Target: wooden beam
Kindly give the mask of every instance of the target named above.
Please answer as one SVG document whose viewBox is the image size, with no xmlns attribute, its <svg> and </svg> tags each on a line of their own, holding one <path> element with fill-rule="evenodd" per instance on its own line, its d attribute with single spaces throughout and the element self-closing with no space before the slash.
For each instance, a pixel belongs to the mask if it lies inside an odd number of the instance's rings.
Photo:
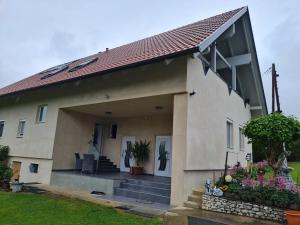
<svg viewBox="0 0 300 225">
<path fill-rule="evenodd" d="M 246 53 L 248 54 L 239 55 L 227 58 L 225 58 L 228 63 L 233 67 L 233 66 L 237 66 L 246 65 L 251 63 L 251 55 L 250 53 Z M 217 69 L 223 69 L 227 68 L 227 66 L 222 60 L 218 60 L 217 63 Z"/>
</svg>

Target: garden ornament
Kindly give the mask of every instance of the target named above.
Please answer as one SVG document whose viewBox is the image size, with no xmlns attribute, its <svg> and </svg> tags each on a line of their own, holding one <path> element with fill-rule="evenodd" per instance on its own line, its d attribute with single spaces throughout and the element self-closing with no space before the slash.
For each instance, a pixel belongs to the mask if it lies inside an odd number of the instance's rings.
<svg viewBox="0 0 300 225">
<path fill-rule="evenodd" d="M 213 197 L 214 196 L 219 197 L 223 196 L 223 191 L 219 188 L 214 187 L 213 191 L 212 192 Z"/>
<path fill-rule="evenodd" d="M 293 169 L 292 168 L 288 166 L 287 162 L 287 158 L 291 153 L 290 151 L 286 151 L 285 144 L 283 144 L 283 152 L 279 155 L 278 160 L 275 165 L 278 169 L 279 167 L 278 175 L 284 177 L 290 181 L 292 181 L 291 173 Z"/>
<path fill-rule="evenodd" d="M 211 181 L 208 177 L 206 180 L 205 186 L 206 192 L 206 194 L 211 195 L 212 194 Z"/>
<path fill-rule="evenodd" d="M 232 182 L 232 178 L 233 179 L 231 175 L 226 175 L 225 177 L 225 181 L 228 183 Z"/>
</svg>

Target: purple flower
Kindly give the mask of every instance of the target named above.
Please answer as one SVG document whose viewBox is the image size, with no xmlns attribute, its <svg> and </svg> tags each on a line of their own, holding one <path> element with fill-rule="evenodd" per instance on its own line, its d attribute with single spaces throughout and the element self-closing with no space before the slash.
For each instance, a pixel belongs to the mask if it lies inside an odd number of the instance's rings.
<svg viewBox="0 0 300 225">
<path fill-rule="evenodd" d="M 263 160 L 265 161 L 258 162 L 256 163 L 257 167 L 261 168 L 269 165 L 267 161 Z"/>
<path fill-rule="evenodd" d="M 242 180 L 242 186 L 244 187 L 248 187 L 253 188 L 257 186 L 258 186 L 258 182 L 255 180 L 250 178 L 246 178 Z"/>
</svg>

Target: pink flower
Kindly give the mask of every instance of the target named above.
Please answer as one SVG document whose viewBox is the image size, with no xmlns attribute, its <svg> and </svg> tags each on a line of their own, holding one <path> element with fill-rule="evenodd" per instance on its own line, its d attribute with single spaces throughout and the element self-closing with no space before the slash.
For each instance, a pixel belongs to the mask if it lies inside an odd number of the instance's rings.
<svg viewBox="0 0 300 225">
<path fill-rule="evenodd" d="M 246 178 L 242 180 L 242 186 L 244 187 L 248 187 L 253 188 L 257 186 L 258 186 L 258 182 L 255 180 L 250 178 Z"/>
<path fill-rule="evenodd" d="M 258 162 L 256 163 L 257 167 L 261 168 L 269 165 L 267 161 L 263 160 L 265 161 Z"/>
</svg>

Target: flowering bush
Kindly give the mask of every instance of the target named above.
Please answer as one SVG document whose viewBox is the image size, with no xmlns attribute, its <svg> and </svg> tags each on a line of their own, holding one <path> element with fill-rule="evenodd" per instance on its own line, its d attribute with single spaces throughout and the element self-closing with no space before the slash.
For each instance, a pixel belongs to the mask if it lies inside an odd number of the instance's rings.
<svg viewBox="0 0 300 225">
<path fill-rule="evenodd" d="M 292 204 L 300 205 L 300 187 L 297 186 L 296 183 L 285 178 L 286 177 L 278 176 L 274 177 L 272 169 L 266 161 L 257 163 L 253 168 L 252 172 L 248 173 L 245 168 L 242 168 L 239 163 L 232 167 L 231 173 L 232 181 L 228 182 L 224 181 L 222 178 L 217 182 L 217 186 L 221 187 L 225 185 L 228 189 L 224 189 L 225 193 L 225 196 L 236 199 L 234 200 L 240 199 L 244 201 L 254 202 L 256 203 L 285 208 Z"/>
</svg>

